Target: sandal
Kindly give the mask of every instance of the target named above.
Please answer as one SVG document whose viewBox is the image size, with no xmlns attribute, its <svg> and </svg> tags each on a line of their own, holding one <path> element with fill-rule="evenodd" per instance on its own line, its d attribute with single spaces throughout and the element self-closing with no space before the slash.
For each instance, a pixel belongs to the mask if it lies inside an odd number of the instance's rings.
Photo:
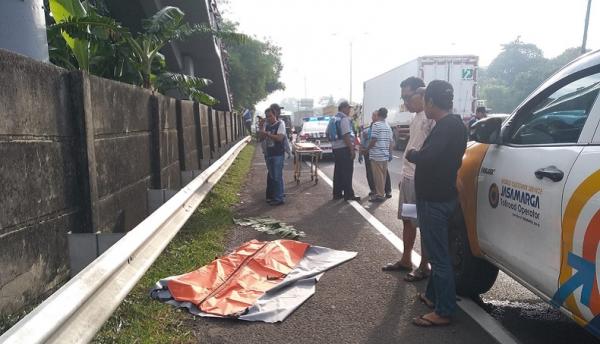
<svg viewBox="0 0 600 344">
<path fill-rule="evenodd" d="M 416 269 L 408 273 L 404 278 L 404 280 L 408 282 L 417 282 L 428 278 L 430 274 L 429 272 L 426 272 L 420 269 Z"/>
<path fill-rule="evenodd" d="M 432 309 L 434 308 L 434 304 L 426 297 L 424 293 L 417 293 L 417 299 L 429 308 Z"/>
<path fill-rule="evenodd" d="M 384 271 L 408 271 L 412 270 L 412 266 L 407 266 L 403 265 L 398 262 L 394 263 L 389 263 L 382 267 L 381 270 Z"/>
<path fill-rule="evenodd" d="M 435 321 L 425 318 L 425 315 L 422 316 L 418 318 L 413 318 L 413 324 L 420 327 L 436 327 L 447 326 L 451 324 L 450 320 L 440 321 Z"/>
</svg>

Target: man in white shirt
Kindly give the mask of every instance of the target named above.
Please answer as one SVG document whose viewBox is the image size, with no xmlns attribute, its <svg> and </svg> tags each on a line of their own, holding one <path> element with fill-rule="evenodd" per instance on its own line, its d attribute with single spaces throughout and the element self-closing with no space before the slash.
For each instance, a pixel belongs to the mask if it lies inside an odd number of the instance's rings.
<svg viewBox="0 0 600 344">
<path fill-rule="evenodd" d="M 405 276 L 405 280 L 411 282 L 423 280 L 428 277 L 430 273 L 429 262 L 425 250 L 421 244 L 421 253 L 422 259 L 418 268 L 412 271 L 411 255 L 416 236 L 416 228 L 418 224 L 418 219 L 407 217 L 402 215 L 403 204 L 416 204 L 416 196 L 414 182 L 415 165 L 406 160 L 406 153 L 412 149 L 419 150 L 435 124 L 433 120 L 427 119 L 424 112 L 424 95 L 425 85 L 422 79 L 415 77 L 409 77 L 401 83 L 401 96 L 408 111 L 416 113 L 414 118 L 410 125 L 410 137 L 405 150 L 401 179 L 399 185 L 400 191 L 399 195 L 398 218 L 402 220 L 403 224 L 403 233 L 402 237 L 404 244 L 404 251 L 401 259 L 395 263 L 385 265 L 381 270 L 388 271 L 411 271 Z"/>
</svg>

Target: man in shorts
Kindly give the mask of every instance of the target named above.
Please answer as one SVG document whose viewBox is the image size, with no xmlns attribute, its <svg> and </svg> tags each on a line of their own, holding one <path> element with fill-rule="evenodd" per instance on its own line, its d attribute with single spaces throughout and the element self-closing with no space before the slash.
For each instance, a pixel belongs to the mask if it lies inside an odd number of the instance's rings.
<svg viewBox="0 0 600 344">
<path fill-rule="evenodd" d="M 421 245 L 421 254 L 422 258 L 419 267 L 414 270 L 412 268 L 411 255 L 416 237 L 416 229 L 419 221 L 415 218 L 407 217 L 402 214 L 403 204 L 409 204 L 416 205 L 416 196 L 414 183 L 415 165 L 407 161 L 406 157 L 406 153 L 412 149 L 419 150 L 435 124 L 434 121 L 427 118 L 424 112 L 424 95 L 425 85 L 422 79 L 415 77 L 409 77 L 401 83 L 401 96 L 407 111 L 416 113 L 410 125 L 410 137 L 405 150 L 401 179 L 399 185 L 400 192 L 399 195 L 398 218 L 402 220 L 403 224 L 403 233 L 402 237 L 404 244 L 404 251 L 400 260 L 395 263 L 386 264 L 382 269 L 384 271 L 410 271 L 404 278 L 406 281 L 413 282 L 422 280 L 428 277 L 430 273 L 429 262 L 425 251 L 423 245 Z"/>
</svg>

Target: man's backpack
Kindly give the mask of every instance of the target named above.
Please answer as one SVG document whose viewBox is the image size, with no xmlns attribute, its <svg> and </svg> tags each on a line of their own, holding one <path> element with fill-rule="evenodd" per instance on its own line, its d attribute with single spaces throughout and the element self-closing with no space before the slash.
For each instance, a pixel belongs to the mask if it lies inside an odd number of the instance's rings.
<svg viewBox="0 0 600 344">
<path fill-rule="evenodd" d="M 332 116 L 328 124 L 326 132 L 327 132 L 327 137 L 329 141 L 333 141 L 340 140 L 342 137 L 340 125 L 340 120 L 341 122 L 342 117 L 336 114 L 335 116 Z"/>
</svg>

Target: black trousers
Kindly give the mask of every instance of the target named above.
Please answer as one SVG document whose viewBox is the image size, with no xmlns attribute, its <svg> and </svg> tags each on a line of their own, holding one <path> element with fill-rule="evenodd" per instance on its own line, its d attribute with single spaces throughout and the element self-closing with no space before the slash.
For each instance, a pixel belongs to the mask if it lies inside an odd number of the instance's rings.
<svg viewBox="0 0 600 344">
<path fill-rule="evenodd" d="M 370 191 L 373 193 L 375 192 L 375 184 L 373 178 L 369 156 L 370 155 L 366 154 L 365 153 L 364 158 L 367 179 Z M 391 194 L 391 182 L 389 172 L 388 170 L 386 177 L 385 188 L 385 194 Z"/>
<path fill-rule="evenodd" d="M 353 171 L 354 164 L 349 147 L 343 147 L 345 148 L 333 149 L 334 161 L 333 193 L 333 198 L 341 198 L 342 196 L 346 199 L 350 199 L 356 196 L 352 187 Z"/>
</svg>

